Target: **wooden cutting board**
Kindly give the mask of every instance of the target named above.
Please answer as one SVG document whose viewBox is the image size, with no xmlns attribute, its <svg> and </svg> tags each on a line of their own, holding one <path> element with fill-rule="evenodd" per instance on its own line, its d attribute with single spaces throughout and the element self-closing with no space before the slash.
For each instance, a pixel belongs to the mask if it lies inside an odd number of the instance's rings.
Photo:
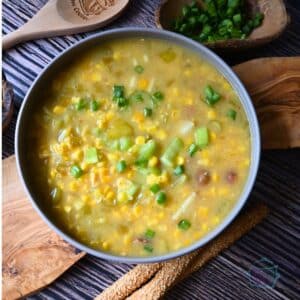
<svg viewBox="0 0 300 300">
<path fill-rule="evenodd" d="M 2 267 L 3 282 L 2 289 L 3 299 L 8 300 L 15 299 L 24 296 L 49 284 L 83 256 L 85 254 L 79 251 L 65 242 L 54 233 L 44 222 L 35 211 L 26 197 L 25 192 L 18 177 L 16 166 L 15 157 L 11 156 L 3 161 L 3 210 L 2 214 L 3 230 L 3 269 Z"/>
<path fill-rule="evenodd" d="M 26 196 L 17 174 L 15 156 L 3 160 L 3 210 L 2 214 L 3 228 L 3 299 L 8 300 L 26 296 L 44 287 L 52 282 L 82 257 L 86 254 L 79 251 L 65 242 L 59 237 L 45 224 L 32 207 Z M 258 115 L 262 133 L 263 149 L 300 147 L 300 57 L 293 58 L 268 58 L 253 60 L 234 67 L 235 71 L 244 83 L 252 98 Z"/>
</svg>

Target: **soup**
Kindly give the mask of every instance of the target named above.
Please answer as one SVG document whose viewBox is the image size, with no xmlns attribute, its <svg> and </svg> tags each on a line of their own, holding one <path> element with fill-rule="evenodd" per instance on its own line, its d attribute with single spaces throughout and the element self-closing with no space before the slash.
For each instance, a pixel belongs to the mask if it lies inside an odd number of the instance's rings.
<svg viewBox="0 0 300 300">
<path fill-rule="evenodd" d="M 79 56 L 72 64 L 67 66 L 51 80 L 40 110 L 34 117 L 34 126 L 39 129 L 32 140 L 38 150 L 32 155 L 38 159 L 36 179 L 43 184 L 45 195 L 43 205 L 61 227 L 77 240 L 95 249 L 123 256 L 147 256 L 165 254 L 191 245 L 217 227 L 237 203 L 248 175 L 250 160 L 250 135 L 247 119 L 237 95 L 232 87 L 220 73 L 198 55 L 173 43 L 152 39 L 140 39 L 135 38 L 110 41 L 95 47 Z"/>
</svg>

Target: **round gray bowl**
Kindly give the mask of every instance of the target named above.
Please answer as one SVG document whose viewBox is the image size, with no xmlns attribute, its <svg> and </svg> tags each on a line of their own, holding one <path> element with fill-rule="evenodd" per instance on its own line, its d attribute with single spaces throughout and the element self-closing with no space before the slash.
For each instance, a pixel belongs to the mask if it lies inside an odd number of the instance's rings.
<svg viewBox="0 0 300 300">
<path fill-rule="evenodd" d="M 46 223 L 65 240 L 77 248 L 90 254 L 104 259 L 121 262 L 130 263 L 150 263 L 162 261 L 177 257 L 188 253 L 198 248 L 203 246 L 223 231 L 233 220 L 244 205 L 254 184 L 258 169 L 261 149 L 259 128 L 256 114 L 248 94 L 240 81 L 229 66 L 221 59 L 211 51 L 205 47 L 183 36 L 167 31 L 137 28 L 121 28 L 123 29 L 112 30 L 94 35 L 80 42 L 66 50 L 50 63 L 37 78 L 28 92 L 22 105 L 18 119 L 15 138 L 15 148 L 18 171 L 22 182 L 32 205 Z M 54 76 L 56 71 L 59 70 L 76 58 L 87 49 L 96 45 L 101 45 L 102 42 L 114 39 L 131 38 L 131 37 L 148 38 L 153 38 L 168 41 L 189 49 L 197 53 L 215 67 L 230 83 L 236 91 L 241 101 L 249 122 L 251 137 L 251 163 L 248 177 L 242 193 L 235 206 L 232 210 L 217 228 L 199 240 L 188 247 L 164 255 L 144 257 L 127 257 L 114 255 L 98 250 L 93 249 L 77 241 L 65 232 L 53 219 L 47 211 L 41 204 L 41 195 L 39 194 L 37 184 L 33 182 L 32 167 L 33 162 L 29 160 L 28 154 L 32 151 L 29 136 L 31 120 L 37 108 L 41 106 L 41 101 L 43 101 L 39 96 L 39 92 L 46 89 L 50 78 Z"/>
</svg>

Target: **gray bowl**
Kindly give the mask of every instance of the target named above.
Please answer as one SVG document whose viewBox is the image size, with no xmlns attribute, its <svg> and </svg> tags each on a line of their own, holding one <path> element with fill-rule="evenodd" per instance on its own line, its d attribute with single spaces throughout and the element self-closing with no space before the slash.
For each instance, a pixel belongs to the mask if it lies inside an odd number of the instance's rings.
<svg viewBox="0 0 300 300">
<path fill-rule="evenodd" d="M 201 247 L 210 241 L 224 230 L 233 220 L 244 205 L 254 184 L 258 170 L 261 150 L 259 126 L 254 108 L 248 94 L 240 81 L 229 66 L 209 49 L 183 36 L 167 31 L 137 28 L 124 28 L 122 29 L 112 30 L 94 35 L 78 43 L 65 51 L 61 54 L 48 66 L 43 71 L 34 82 L 27 94 L 21 108 L 18 119 L 15 138 L 15 148 L 18 172 L 23 185 L 32 204 L 35 209 L 46 223 L 65 240 L 77 248 L 97 257 L 109 260 L 128 263 L 150 263 L 162 261 L 181 256 Z M 130 38 L 131 37 L 154 38 L 172 42 L 196 52 L 210 63 L 223 74 L 236 91 L 241 101 L 249 122 L 251 137 L 251 163 L 248 177 L 242 193 L 235 206 L 232 210 L 217 228 L 199 240 L 188 247 L 169 253 L 163 255 L 146 257 L 127 257 L 114 255 L 93 249 L 77 241 L 61 229 L 42 205 L 39 190 L 31 175 L 33 170 L 32 166 L 33 162 L 29 158 L 29 154 L 31 150 L 31 146 L 29 142 L 29 133 L 31 129 L 32 117 L 42 100 L 39 96 L 40 91 L 47 88 L 48 80 L 60 69 L 65 65 L 69 63 L 81 53 L 87 49 L 93 46 L 112 39 Z"/>
</svg>

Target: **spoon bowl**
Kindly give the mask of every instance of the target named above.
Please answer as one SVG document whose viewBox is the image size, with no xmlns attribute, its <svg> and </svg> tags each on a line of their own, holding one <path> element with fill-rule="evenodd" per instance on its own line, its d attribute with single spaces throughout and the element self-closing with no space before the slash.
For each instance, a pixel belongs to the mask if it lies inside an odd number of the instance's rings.
<svg viewBox="0 0 300 300">
<path fill-rule="evenodd" d="M 206 42 L 203 44 L 212 49 L 216 49 L 228 51 L 233 50 L 240 50 L 259 46 L 270 42 L 278 37 L 285 29 L 289 22 L 289 18 L 283 0 L 246 0 L 246 4 L 250 16 L 254 15 L 255 13 L 260 12 L 264 14 L 264 20 L 260 27 L 254 29 L 250 35 L 245 39 L 237 39 L 221 40 L 214 42 Z M 183 6 L 192 2 L 191 0 L 165 0 L 157 10 L 155 16 L 155 21 L 158 28 L 167 30 L 171 30 L 171 27 L 173 20 L 179 17 Z M 203 6 L 203 1 L 197 0 L 200 6 Z"/>
<path fill-rule="evenodd" d="M 96 29 L 104 26 L 118 17 L 125 8 L 129 2 L 129 0 L 74 0 L 70 1 L 62 0 L 49 0 L 45 6 L 31 19 L 25 24 L 17 30 L 4 36 L 3 39 L 3 51 L 19 43 L 34 39 L 48 37 L 84 32 Z"/>
</svg>

